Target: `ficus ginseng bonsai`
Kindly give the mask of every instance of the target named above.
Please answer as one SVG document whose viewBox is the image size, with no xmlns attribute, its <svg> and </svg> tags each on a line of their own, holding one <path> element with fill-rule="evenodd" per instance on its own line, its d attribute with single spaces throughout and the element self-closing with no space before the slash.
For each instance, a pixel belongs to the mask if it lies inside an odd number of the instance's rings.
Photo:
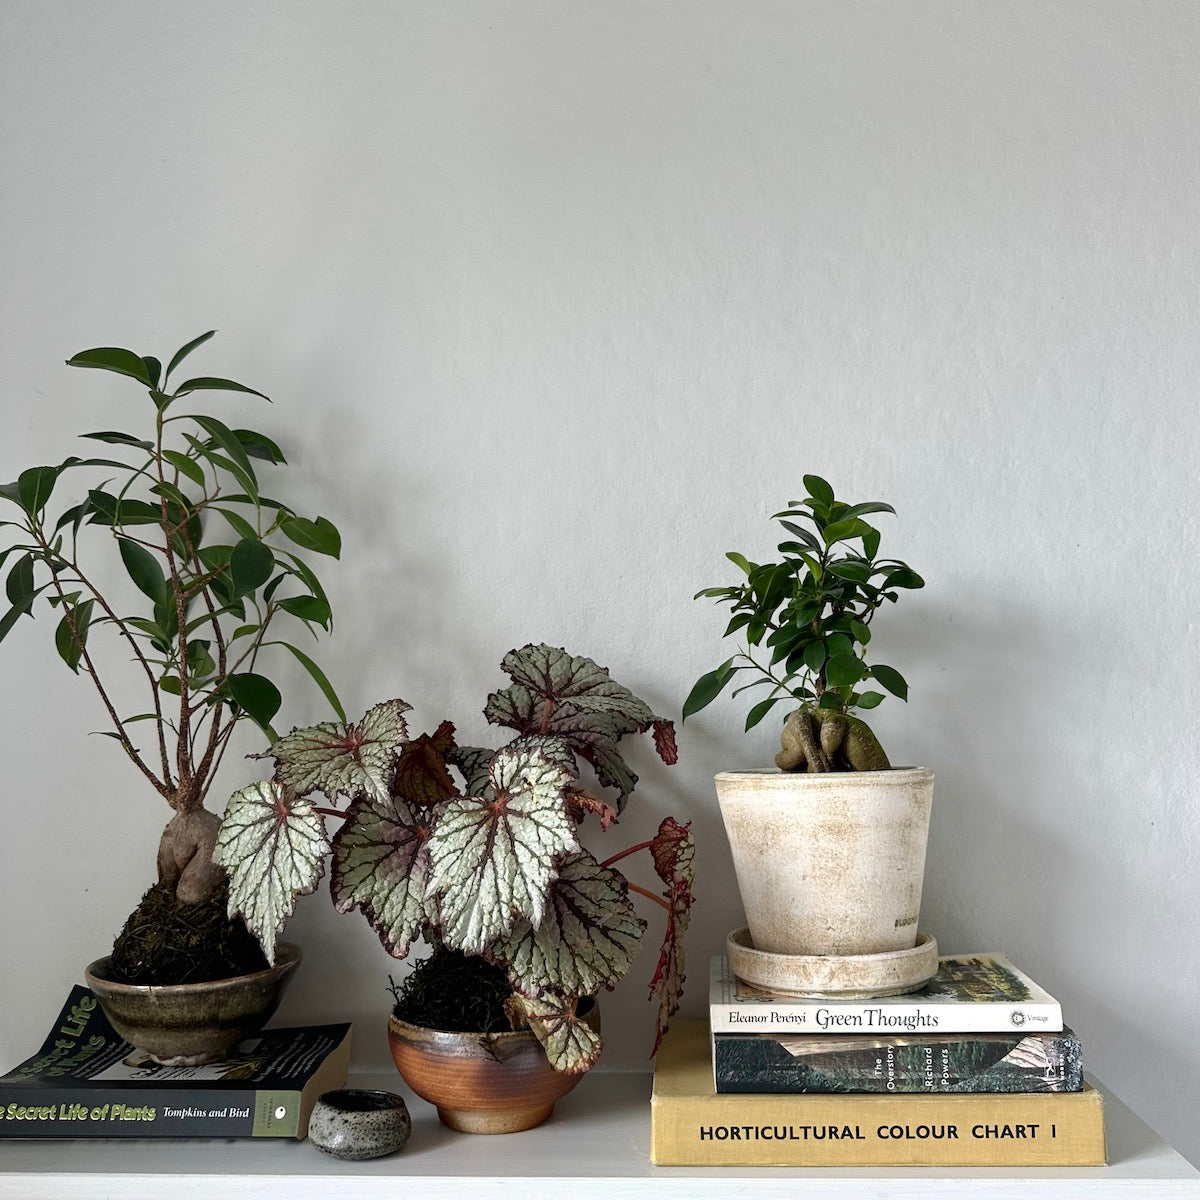
<svg viewBox="0 0 1200 1200">
<path fill-rule="evenodd" d="M 907 682 L 894 667 L 865 661 L 873 617 L 884 602 L 896 602 L 900 590 L 924 587 L 922 578 L 902 561 L 878 557 L 881 534 L 863 517 L 895 510 L 883 502 L 843 503 L 824 479 L 812 474 L 802 477 L 809 494 L 775 515 L 788 535 L 778 546 L 780 561 L 759 564 L 734 551 L 726 555 L 746 576 L 740 584 L 702 589 L 695 598 L 710 597 L 733 610 L 724 637 L 740 634 L 743 649 L 697 680 L 683 707 L 683 719 L 705 707 L 744 671 L 753 678 L 732 693 L 763 687 L 770 689 L 748 712 L 744 729 L 754 728 L 778 703 L 791 699 L 800 705 L 786 717 L 776 762 L 780 770 L 817 772 L 887 769 L 889 759 L 870 727 L 852 711 L 873 709 L 884 700 L 884 693 L 861 686 L 871 679 L 900 699 L 907 700 Z"/>
<path fill-rule="evenodd" d="M 490 695 L 483 713 L 490 722 L 516 731 L 500 750 L 457 745 L 450 721 L 409 741 L 401 699 L 378 704 L 356 725 L 325 723 L 280 737 L 268 753 L 276 764 L 273 779 L 242 788 L 229 801 L 215 856 L 230 871 L 230 909 L 241 913 L 271 959 L 276 936 L 299 896 L 315 890 L 331 854 L 331 893 L 338 911 L 361 909 L 392 956 L 403 958 L 416 938 L 482 958 L 506 971 L 512 990 L 509 1019 L 532 1028 L 556 1069 L 579 1072 L 593 1064 L 600 1050 L 600 1036 L 576 1014 L 577 999 L 614 986 L 625 974 L 646 926 L 629 900 L 631 890 L 658 902 L 666 911 L 666 933 L 650 992 L 659 997 L 659 1037 L 677 1006 L 683 982 L 683 940 L 692 900 L 694 850 L 689 826 L 666 817 L 653 839 L 599 861 L 579 843 L 579 825 L 590 815 L 606 830 L 624 807 L 637 779 L 617 749 L 624 735 L 652 730 L 658 753 L 666 763 L 676 762 L 674 729 L 593 661 L 544 644 L 511 651 L 501 663 L 512 684 Z M 614 868 L 619 859 L 645 849 L 666 889 L 662 897 L 629 882 Z M 617 792 L 614 808 L 578 781 L 579 760 L 590 764 L 600 784 Z M 319 807 L 309 798 L 315 792 L 349 801 L 345 809 Z M 327 816 L 341 824 L 330 841 L 324 828 Z"/>
<path fill-rule="evenodd" d="M 182 346 L 163 371 L 161 361 L 119 347 L 85 350 L 67 361 L 70 366 L 103 370 L 132 378 L 148 392 L 147 415 L 138 432 L 107 430 L 81 435 L 109 447 L 122 458 L 68 457 L 56 466 L 32 466 L 0 491 L 18 515 L 0 523 L 10 544 L 0 550 L 0 564 L 16 556 L 5 581 L 10 608 L 0 621 L 0 639 L 43 601 L 60 614 L 55 634 L 57 651 L 70 669 L 91 679 L 112 727 L 105 731 L 175 813 L 158 842 L 158 880 L 182 906 L 208 901 L 226 885 L 224 871 L 211 861 L 219 819 L 204 802 L 235 728 L 247 717 L 273 738 L 271 722 L 282 701 L 278 688 L 262 671 L 260 657 L 268 647 L 280 647 L 298 659 L 340 714 L 337 696 L 316 663 L 292 642 L 267 637 L 279 617 L 297 622 L 313 632 L 331 627 L 331 609 L 321 584 L 298 550 L 339 556 L 341 536 L 327 519 L 308 520 L 260 491 L 256 462 L 282 465 L 285 457 L 271 437 L 183 407 L 185 398 L 213 390 L 262 397 L 260 392 L 229 379 L 200 375 L 172 385 L 171 378 L 186 357 L 213 336 L 210 331 Z M 129 668 L 112 657 L 113 642 L 144 684 L 141 710 L 122 714 L 114 679 Z M 96 479 L 55 515 L 48 508 L 61 483 L 84 472 Z M 108 583 L 103 551 L 105 541 L 131 587 Z M 151 977 L 130 982 L 181 982 Z"/>
</svg>

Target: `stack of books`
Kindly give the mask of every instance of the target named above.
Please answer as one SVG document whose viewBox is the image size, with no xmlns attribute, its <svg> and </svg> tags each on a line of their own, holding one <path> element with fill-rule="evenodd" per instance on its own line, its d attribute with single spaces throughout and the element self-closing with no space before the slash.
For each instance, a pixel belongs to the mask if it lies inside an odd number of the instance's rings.
<svg viewBox="0 0 1200 1200">
<path fill-rule="evenodd" d="M 657 1165 L 888 1166 L 1097 1166 L 1106 1162 L 1102 1095 L 1083 1079 L 1080 1039 L 1064 1024 L 1060 1003 L 998 953 L 942 957 L 937 975 L 920 991 L 903 996 L 860 1000 L 803 998 L 766 992 L 734 978 L 723 955 L 712 960 L 709 1022 L 675 1022 L 659 1050 L 652 1099 L 652 1159 Z"/>
</svg>

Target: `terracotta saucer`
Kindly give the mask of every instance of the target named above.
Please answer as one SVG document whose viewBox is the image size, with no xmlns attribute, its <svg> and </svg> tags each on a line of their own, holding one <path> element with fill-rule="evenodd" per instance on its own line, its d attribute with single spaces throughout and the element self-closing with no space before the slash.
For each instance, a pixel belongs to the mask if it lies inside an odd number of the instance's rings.
<svg viewBox="0 0 1200 1200">
<path fill-rule="evenodd" d="M 938 967 L 937 941 L 928 934 L 918 932 L 916 943 L 911 949 L 864 955 L 788 955 L 759 950 L 754 947 L 748 928 L 733 930 L 727 937 L 726 944 L 731 970 L 742 981 L 765 990 L 790 995 L 832 998 L 870 998 L 905 994 L 918 990 L 935 975 Z"/>
</svg>

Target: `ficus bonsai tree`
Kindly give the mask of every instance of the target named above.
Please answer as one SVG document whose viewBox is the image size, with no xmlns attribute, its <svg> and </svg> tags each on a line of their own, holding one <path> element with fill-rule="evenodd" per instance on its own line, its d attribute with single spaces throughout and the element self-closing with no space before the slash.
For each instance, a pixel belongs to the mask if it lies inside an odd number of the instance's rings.
<svg viewBox="0 0 1200 1200">
<path fill-rule="evenodd" d="M 313 892 L 332 857 L 331 892 L 337 910 L 361 909 L 391 955 L 402 959 L 419 935 L 433 946 L 480 957 L 504 971 L 511 989 L 509 1020 L 532 1028 L 556 1069 L 579 1072 L 593 1064 L 600 1051 L 600 1036 L 575 1012 L 578 999 L 614 986 L 624 975 L 646 927 L 630 900 L 631 891 L 647 897 L 665 909 L 666 932 L 650 992 L 659 998 L 659 1037 L 678 1004 L 684 978 L 683 941 L 693 896 L 693 844 L 689 826 L 666 817 L 654 838 L 599 861 L 579 841 L 579 826 L 591 817 L 605 830 L 616 821 L 637 781 L 617 745 L 628 734 L 651 731 L 663 762 L 677 761 L 673 728 L 593 661 L 547 645 L 528 645 L 505 656 L 502 667 L 512 684 L 488 696 L 484 715 L 515 734 L 498 750 L 457 744 L 450 721 L 409 741 L 402 699 L 376 704 L 358 724 L 328 723 L 292 731 L 271 746 L 274 778 L 242 788 L 230 798 L 215 855 L 230 873 L 230 910 L 240 912 L 272 959 L 276 936 L 300 895 Z M 661 896 L 623 878 L 615 863 L 644 850 L 664 887 Z M 579 782 L 580 761 L 590 765 L 600 785 L 617 793 L 613 806 Z M 333 805 L 345 799 L 345 809 L 316 805 L 310 797 L 316 792 Z M 326 831 L 326 817 L 338 825 L 331 840 Z"/>
<path fill-rule="evenodd" d="M 107 430 L 81 435 L 122 457 L 68 457 L 56 466 L 32 466 L 0 491 L 14 515 L 0 523 L 8 544 L 0 550 L 10 607 L 0 620 L 0 639 L 43 604 L 58 614 L 54 644 L 68 668 L 92 681 L 108 719 L 110 737 L 175 814 L 162 833 L 157 852 L 158 879 L 180 905 L 202 904 L 224 887 L 224 871 L 211 860 L 219 819 L 204 802 L 235 728 L 248 718 L 273 739 L 272 721 L 281 703 L 279 688 L 263 673 L 268 648 L 279 648 L 299 661 L 339 714 L 341 707 L 327 677 L 303 649 L 271 634 L 280 619 L 316 634 L 332 625 L 328 598 L 302 551 L 339 556 L 341 536 L 326 518 L 308 519 L 261 492 L 256 464 L 284 464 L 281 448 L 264 433 L 229 426 L 190 403 L 203 392 L 218 391 L 266 399 L 261 392 L 229 379 L 199 375 L 174 384 L 171 378 L 187 357 L 214 335 L 210 331 L 184 345 L 167 363 L 120 348 L 95 348 L 69 358 L 69 366 L 107 371 L 131 378 L 147 392 L 146 418 L 137 431 Z M 143 683 L 143 704 L 124 712 L 111 679 L 129 668 L 110 654 L 115 643 Z M 81 475 L 93 479 L 52 512 L 61 485 Z M 101 568 L 105 546 L 124 569 L 113 586 Z"/>
<path fill-rule="evenodd" d="M 850 504 L 839 501 L 826 480 L 812 474 L 802 477 L 809 494 L 774 515 L 788 536 L 778 544 L 779 561 L 759 564 L 734 551 L 726 555 L 746 576 L 739 584 L 702 589 L 695 598 L 710 597 L 733 610 L 724 636 L 741 635 L 739 652 L 697 680 L 683 707 L 683 719 L 709 705 L 734 679 L 750 677 L 733 694 L 764 687 L 769 690 L 748 712 L 744 728 L 753 729 L 778 703 L 791 700 L 799 705 L 785 719 L 776 764 L 782 770 L 816 772 L 887 769 L 888 757 L 871 729 L 853 710 L 872 710 L 886 695 L 865 685 L 873 680 L 899 699 L 907 700 L 907 682 L 894 667 L 867 661 L 872 619 L 885 602 L 896 602 L 901 590 L 923 588 L 923 579 L 901 560 L 879 558 L 880 532 L 863 518 L 876 513 L 895 513 L 891 506 L 880 501 Z"/>
</svg>

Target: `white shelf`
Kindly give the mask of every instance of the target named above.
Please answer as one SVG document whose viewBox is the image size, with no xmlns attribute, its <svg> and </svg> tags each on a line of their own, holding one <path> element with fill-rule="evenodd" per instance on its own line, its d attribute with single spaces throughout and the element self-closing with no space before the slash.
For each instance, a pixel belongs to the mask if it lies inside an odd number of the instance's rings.
<svg viewBox="0 0 1200 1200">
<path fill-rule="evenodd" d="M 880 1168 L 848 1170 L 653 1168 L 649 1162 L 649 1075 L 595 1072 L 558 1105 L 551 1122 L 527 1133 L 495 1137 L 456 1134 L 440 1126 L 432 1107 L 410 1095 L 395 1074 L 357 1076 L 354 1084 L 404 1092 L 414 1119 L 413 1138 L 402 1153 L 383 1159 L 351 1164 L 328 1158 L 306 1142 L 278 1140 L 172 1141 L 160 1140 L 0 1141 L 0 1197 L 24 1200 L 237 1200 L 294 1200 L 315 1195 L 327 1200 L 487 1200 L 493 1198 L 596 1200 L 727 1197 L 754 1191 L 755 1198 L 796 1197 L 802 1180 L 805 1200 L 960 1198 L 968 1192 L 991 1198 L 1163 1197 L 1200 1199 L 1200 1174 L 1105 1088 L 1110 1166 L 1099 1168 L 977 1169 Z"/>
</svg>

